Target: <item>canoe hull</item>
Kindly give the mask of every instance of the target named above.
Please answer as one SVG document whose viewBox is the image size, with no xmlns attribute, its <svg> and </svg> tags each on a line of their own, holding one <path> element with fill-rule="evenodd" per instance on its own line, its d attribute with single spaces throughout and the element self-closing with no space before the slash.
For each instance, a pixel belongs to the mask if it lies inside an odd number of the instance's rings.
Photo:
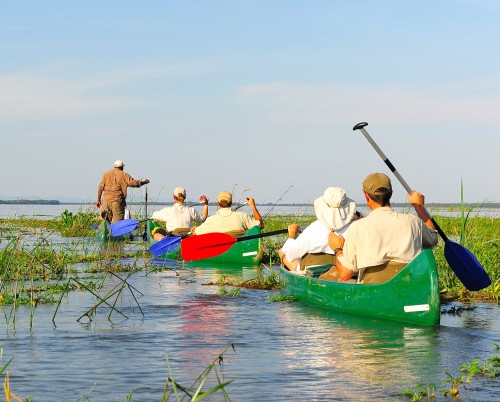
<svg viewBox="0 0 500 402">
<path fill-rule="evenodd" d="M 293 274 L 281 268 L 283 292 L 292 295 L 298 300 L 307 304 L 354 314 L 387 319 L 425 326 L 439 325 L 440 319 L 440 305 L 437 269 L 435 260 L 432 250 L 424 250 L 409 264 L 393 278 L 387 282 L 378 284 L 349 284 L 333 282 L 300 275 Z"/>
<path fill-rule="evenodd" d="M 229 250 L 222 254 L 217 256 L 201 260 L 204 262 L 213 262 L 219 264 L 240 264 L 248 266 L 251 265 L 260 265 L 263 253 L 260 238 L 234 243 Z M 182 259 L 181 254 L 181 247 L 180 243 L 178 247 L 171 251 L 158 257 L 162 259 Z M 244 233 L 245 236 L 257 234 L 261 233 L 261 228 L 257 226 Z M 148 223 L 148 234 L 150 234 L 153 228 L 159 225 L 151 220 Z M 150 238 L 150 244 L 155 244 L 154 240 Z"/>
</svg>

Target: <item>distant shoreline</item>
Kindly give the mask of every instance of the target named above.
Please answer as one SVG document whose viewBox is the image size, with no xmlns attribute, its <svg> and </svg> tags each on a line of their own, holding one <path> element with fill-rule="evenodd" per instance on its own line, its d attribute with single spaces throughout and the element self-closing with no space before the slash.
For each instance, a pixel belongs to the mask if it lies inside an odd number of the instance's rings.
<svg viewBox="0 0 500 402">
<path fill-rule="evenodd" d="M 61 206 L 68 205 L 79 205 L 86 206 L 95 205 L 94 203 L 78 202 L 62 202 L 58 200 L 34 200 L 20 199 L 18 200 L 0 200 L 0 204 L 9 205 L 57 205 Z M 465 203 L 464 206 L 468 208 L 473 207 L 478 208 L 500 208 L 500 203 L 495 202 L 489 203 L 481 203 L 477 202 L 475 203 Z M 443 208 L 461 208 L 461 203 L 426 203 L 426 207 Z M 312 207 L 313 203 L 279 203 L 278 206 L 297 207 Z M 148 202 L 148 205 L 157 206 L 168 206 L 173 203 L 156 202 Z M 409 203 L 391 203 L 395 207 L 402 207 L 409 206 Z M 129 202 L 128 205 L 144 205 L 144 202 Z M 257 203 L 258 206 L 273 206 L 273 203 L 265 203 L 261 204 Z M 187 205 L 194 204 L 193 206 L 200 205 L 193 202 L 188 201 Z M 216 203 L 209 203 L 209 206 L 216 206 Z M 366 206 L 366 204 L 356 204 L 360 207 Z M 235 202 L 235 206 L 242 205 Z"/>
</svg>

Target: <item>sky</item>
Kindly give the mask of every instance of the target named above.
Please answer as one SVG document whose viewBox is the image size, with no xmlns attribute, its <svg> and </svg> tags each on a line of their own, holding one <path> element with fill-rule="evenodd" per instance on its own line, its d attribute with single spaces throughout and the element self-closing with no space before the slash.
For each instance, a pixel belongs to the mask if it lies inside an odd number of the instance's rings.
<svg viewBox="0 0 500 402">
<path fill-rule="evenodd" d="M 326 187 L 343 187 L 354 201 L 364 202 L 360 184 L 370 172 L 383 172 L 391 176 L 394 189 L 393 202 L 405 202 L 406 192 L 360 132 L 352 129 L 358 122 L 368 122 L 367 131 L 411 187 L 425 194 L 427 202 L 460 202 L 462 182 L 465 202 L 500 202 L 500 23 L 500 0 L 357 1 L 281 0 L 268 1 L 33 1 L 0 1 L 0 169 L 2 181 L 0 199 L 36 198 L 95 203 L 100 176 L 120 158 L 133 178 L 150 178 L 150 185 L 129 191 L 128 201 L 143 201 L 147 187 L 149 201 L 170 202 L 174 187 L 185 187 L 190 201 L 205 193 L 214 202 L 219 191 L 233 191 L 236 202 L 250 195 L 259 203 L 307 203 L 322 195 Z"/>
</svg>

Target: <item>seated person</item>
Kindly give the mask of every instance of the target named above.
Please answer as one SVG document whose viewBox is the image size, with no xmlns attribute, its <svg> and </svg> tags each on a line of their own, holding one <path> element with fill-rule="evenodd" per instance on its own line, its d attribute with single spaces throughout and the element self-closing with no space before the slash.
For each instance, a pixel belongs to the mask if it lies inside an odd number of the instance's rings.
<svg viewBox="0 0 500 402">
<path fill-rule="evenodd" d="M 368 206 L 371 211 L 369 215 L 363 219 L 352 223 L 347 238 L 337 233 L 331 233 L 329 237 L 329 246 L 336 251 L 336 264 L 326 273 L 318 278 L 342 282 L 346 281 L 359 271 L 364 271 L 362 278 L 363 283 L 379 283 L 389 280 L 416 256 L 424 248 L 432 248 L 436 245 L 438 240 L 437 233 L 431 219 L 424 206 L 424 195 L 415 191 L 408 195 L 409 202 L 414 206 L 417 216 L 399 213 L 393 210 L 390 205 L 390 199 L 392 195 L 392 187 L 390 179 L 387 175 L 380 173 L 374 173 L 367 176 L 363 183 L 363 193 Z"/>
<path fill-rule="evenodd" d="M 158 241 L 170 235 L 169 234 L 164 228 L 159 227 L 155 227 L 151 232 L 151 236 L 154 240 Z"/>
<path fill-rule="evenodd" d="M 244 234 L 248 230 L 256 226 L 260 226 L 261 230 L 264 227 L 263 220 L 259 212 L 256 207 L 254 198 L 249 197 L 245 200 L 252 210 L 253 218 L 244 212 L 234 211 L 231 209 L 232 203 L 232 194 L 228 192 L 224 191 L 219 194 L 217 200 L 219 208 L 215 214 L 207 218 L 204 223 L 192 229 L 191 233 L 194 235 L 198 235 L 215 232 L 232 234 L 236 236 Z"/>
<path fill-rule="evenodd" d="M 152 219 L 166 222 L 166 226 L 167 232 L 175 232 L 180 235 L 186 234 L 190 231 L 192 226 L 195 222 L 199 223 L 204 222 L 208 214 L 208 198 L 204 195 L 200 196 L 200 202 L 204 205 L 202 214 L 190 206 L 185 205 L 186 191 L 183 187 L 175 187 L 173 194 L 174 205 L 164 208 L 152 214 Z"/>
<path fill-rule="evenodd" d="M 296 238 L 298 231 L 298 224 L 292 224 L 288 226 L 288 238 L 278 253 L 282 262 L 287 269 L 293 271 L 305 270 L 305 260 L 303 265 L 301 259 L 308 255 L 309 262 L 308 265 L 325 265 L 334 263 L 334 252 L 328 244 L 328 237 L 333 229 L 338 233 L 345 234 L 350 225 L 351 221 L 359 217 L 355 210 L 356 206 L 355 202 L 351 199 L 347 197 L 344 189 L 335 187 L 330 187 L 325 190 L 323 195 L 314 201 L 314 209 L 317 220 L 313 222 Z M 314 255 L 314 260 L 310 257 Z"/>
</svg>

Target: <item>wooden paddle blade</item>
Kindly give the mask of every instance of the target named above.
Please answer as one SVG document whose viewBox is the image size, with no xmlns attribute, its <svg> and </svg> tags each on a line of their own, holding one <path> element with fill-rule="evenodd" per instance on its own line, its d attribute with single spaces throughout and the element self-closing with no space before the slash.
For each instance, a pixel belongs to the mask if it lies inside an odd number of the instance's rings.
<svg viewBox="0 0 500 402">
<path fill-rule="evenodd" d="M 182 259 L 186 261 L 191 261 L 209 258 L 222 254 L 230 248 L 237 240 L 236 238 L 224 233 L 208 233 L 184 238 L 181 243 L 181 249 Z"/>
<path fill-rule="evenodd" d="M 456 275 L 468 290 L 473 291 L 480 290 L 487 287 L 491 284 L 491 280 L 485 270 L 473 254 L 467 249 L 459 244 L 448 240 L 445 244 L 444 252 L 446 260 Z"/>
<path fill-rule="evenodd" d="M 181 237 L 175 236 L 171 237 L 166 237 L 154 244 L 148 249 L 152 254 L 156 256 L 160 256 L 174 250 L 179 246 L 181 241 Z"/>
<path fill-rule="evenodd" d="M 109 228 L 112 236 L 117 236 L 129 233 L 133 231 L 137 226 L 139 222 L 137 220 L 129 219 L 125 219 L 127 220 L 122 220 L 111 224 Z"/>
</svg>

